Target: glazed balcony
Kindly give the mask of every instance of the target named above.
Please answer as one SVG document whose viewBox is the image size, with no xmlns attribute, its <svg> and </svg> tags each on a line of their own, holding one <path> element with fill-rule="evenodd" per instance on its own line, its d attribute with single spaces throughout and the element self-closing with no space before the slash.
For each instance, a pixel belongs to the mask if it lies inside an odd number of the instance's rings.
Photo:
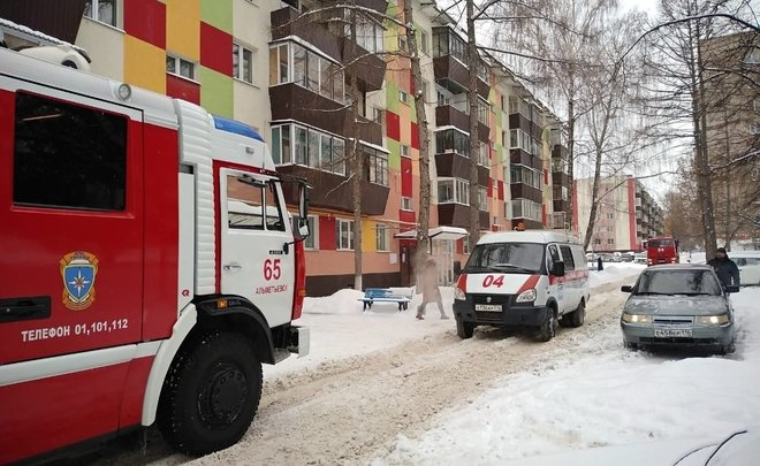
<svg viewBox="0 0 760 466">
<path fill-rule="evenodd" d="M 436 127 L 453 126 L 468 134 L 470 130 L 469 115 L 452 105 L 436 106 Z M 478 136 L 480 141 L 488 142 L 490 130 L 488 126 L 479 120 L 478 125 Z"/>
</svg>

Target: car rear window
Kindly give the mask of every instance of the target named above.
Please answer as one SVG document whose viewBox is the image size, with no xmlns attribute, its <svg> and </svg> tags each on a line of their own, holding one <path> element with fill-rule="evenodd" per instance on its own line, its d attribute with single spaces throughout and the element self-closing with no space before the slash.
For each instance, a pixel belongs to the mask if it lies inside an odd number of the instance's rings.
<svg viewBox="0 0 760 466">
<path fill-rule="evenodd" d="M 653 295 L 712 295 L 717 296 L 721 294 L 721 288 L 713 272 L 706 270 L 649 270 L 642 274 L 637 285 L 636 294 L 644 295 L 648 294 Z"/>
</svg>

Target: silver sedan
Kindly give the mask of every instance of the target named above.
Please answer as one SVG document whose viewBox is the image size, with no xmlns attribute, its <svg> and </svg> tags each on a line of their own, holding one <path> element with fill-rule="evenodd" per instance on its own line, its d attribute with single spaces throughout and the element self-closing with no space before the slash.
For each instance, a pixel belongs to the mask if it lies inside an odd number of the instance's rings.
<svg viewBox="0 0 760 466">
<path fill-rule="evenodd" d="M 634 349 L 640 346 L 688 346 L 708 348 L 723 353 L 734 352 L 735 330 L 734 313 L 727 293 L 739 291 L 738 287 L 722 287 L 713 269 L 704 265 L 674 264 L 651 267 L 642 272 L 634 286 L 624 286 L 621 291 L 632 293 L 623 309 L 621 324 L 625 346 Z"/>
</svg>

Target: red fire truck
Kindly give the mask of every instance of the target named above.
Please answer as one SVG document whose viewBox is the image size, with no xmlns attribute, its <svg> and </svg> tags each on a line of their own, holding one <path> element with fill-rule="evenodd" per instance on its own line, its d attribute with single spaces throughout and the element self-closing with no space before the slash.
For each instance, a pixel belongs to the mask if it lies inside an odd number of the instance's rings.
<svg viewBox="0 0 760 466">
<path fill-rule="evenodd" d="M 652 237 L 654 238 L 649 238 L 645 244 L 647 255 L 647 264 L 649 265 L 668 264 L 680 262 L 678 250 L 678 240 L 672 237 Z"/>
<path fill-rule="evenodd" d="M 211 115 L 198 106 L 0 48 L 0 465 L 24 459 L 46 460 L 74 446 L 96 442 L 133 429 L 157 423 L 167 442 L 179 451 L 199 456 L 237 443 L 251 423 L 261 398 L 262 363 L 275 364 L 294 352 L 303 357 L 309 350 L 309 329 L 291 324 L 300 317 L 306 288 L 302 237 L 307 236 L 307 185 L 297 180 L 286 180 L 277 173 L 266 145 L 252 127 Z M 285 193 L 300 201 L 299 212 L 292 219 L 286 208 Z"/>
</svg>

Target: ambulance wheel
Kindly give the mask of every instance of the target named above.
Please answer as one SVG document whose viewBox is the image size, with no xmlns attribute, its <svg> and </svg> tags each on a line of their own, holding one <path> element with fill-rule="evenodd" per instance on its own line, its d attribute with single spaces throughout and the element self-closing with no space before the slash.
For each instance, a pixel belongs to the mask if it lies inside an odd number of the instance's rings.
<svg viewBox="0 0 760 466">
<path fill-rule="evenodd" d="M 538 330 L 536 337 L 539 341 L 543 342 L 547 342 L 551 340 L 556 335 L 556 331 L 558 324 L 556 314 L 552 308 L 548 308 L 546 314 L 545 318 Z"/>
<path fill-rule="evenodd" d="M 473 334 L 474 334 L 475 324 L 470 322 L 465 322 L 459 319 L 456 320 L 457 330 L 457 335 L 462 339 L 467 339 L 472 338 Z"/>
<path fill-rule="evenodd" d="M 166 442 L 177 451 L 195 456 L 205 455 L 228 447 L 239 441 L 249 427 L 256 413 L 260 401 L 262 386 L 262 370 L 251 341 L 242 334 L 218 330 L 210 330 L 196 336 L 183 347 L 170 368 L 163 386 L 158 415 L 158 426 Z"/>
<path fill-rule="evenodd" d="M 577 310 L 564 317 L 563 316 L 563 320 L 567 319 L 567 326 L 569 327 L 576 328 L 580 327 L 584 324 L 585 318 L 585 302 L 582 300 L 579 304 Z"/>
</svg>

